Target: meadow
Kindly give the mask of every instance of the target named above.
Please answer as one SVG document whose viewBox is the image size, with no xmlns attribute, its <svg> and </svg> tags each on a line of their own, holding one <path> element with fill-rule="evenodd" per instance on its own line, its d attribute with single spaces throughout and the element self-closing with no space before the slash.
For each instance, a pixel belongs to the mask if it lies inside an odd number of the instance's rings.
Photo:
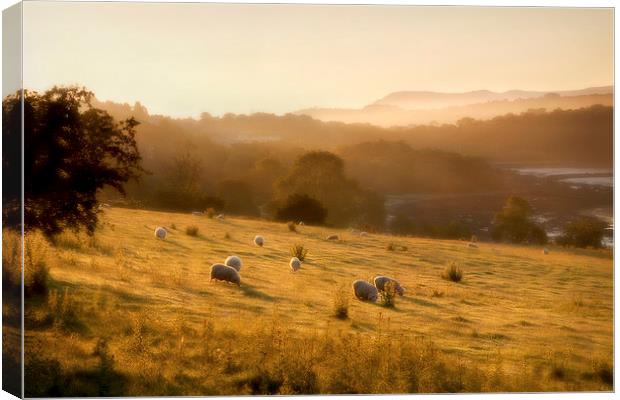
<svg viewBox="0 0 620 400">
<path fill-rule="evenodd" d="M 372 234 L 363 237 L 350 231 L 303 225 L 292 231 L 283 223 L 230 217 L 220 220 L 194 215 L 106 207 L 94 237 L 63 232 L 53 243 L 34 233 L 26 240 L 26 396 L 300 394 L 323 393 L 395 393 L 613 390 L 613 260 L 611 250 L 550 248 L 548 255 L 538 246 L 520 246 L 480 242 L 478 248 L 468 247 L 467 242 Z M 351 281 L 370 278 L 381 273 L 398 279 L 407 291 L 392 307 L 358 301 L 352 294 Z M 241 286 L 209 281 L 209 267 L 233 254 L 242 257 Z M 300 270 L 293 273 L 288 266 L 291 248 L 300 243 L 309 251 Z M 465 275 L 458 283 L 440 277 L 450 263 L 457 263 Z M 11 232 L 4 231 L 3 264 L 11 264 L 8 258 Z M 154 238 L 155 226 L 165 226 L 170 234 L 164 241 Z M 259 248 L 252 241 L 257 233 L 265 237 L 265 245 Z M 338 241 L 325 240 L 331 233 L 340 236 Z M 47 289 L 37 289 L 47 279 Z M 338 308 L 347 316 L 336 317 Z"/>
</svg>

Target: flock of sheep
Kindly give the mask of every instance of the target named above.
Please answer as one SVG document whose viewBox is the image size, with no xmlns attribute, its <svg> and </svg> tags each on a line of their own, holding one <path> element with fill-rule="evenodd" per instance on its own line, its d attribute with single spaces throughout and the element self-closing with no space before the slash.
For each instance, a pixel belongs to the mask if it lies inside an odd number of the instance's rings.
<svg viewBox="0 0 620 400">
<path fill-rule="evenodd" d="M 363 301 L 376 302 L 378 299 L 379 292 L 385 292 L 390 284 L 394 291 L 402 297 L 406 291 L 397 280 L 386 276 L 376 276 L 372 284 L 364 280 L 355 280 L 352 284 L 353 291 L 356 298 Z M 210 271 L 210 280 L 222 281 L 231 283 L 240 286 L 241 282 L 240 272 L 243 264 L 241 258 L 235 255 L 230 255 L 223 263 L 217 263 L 212 265 Z M 289 263 L 290 268 L 294 272 L 301 268 L 301 261 L 296 257 L 292 257 Z M 157 227 L 155 230 L 155 237 L 162 240 L 166 238 L 167 234 L 167 230 L 163 227 Z M 260 247 L 264 245 L 265 240 L 262 236 L 258 235 L 254 237 L 254 244 Z M 336 235 L 327 236 L 327 240 L 339 240 Z M 366 232 L 362 232 L 364 237 L 368 234 Z"/>
</svg>

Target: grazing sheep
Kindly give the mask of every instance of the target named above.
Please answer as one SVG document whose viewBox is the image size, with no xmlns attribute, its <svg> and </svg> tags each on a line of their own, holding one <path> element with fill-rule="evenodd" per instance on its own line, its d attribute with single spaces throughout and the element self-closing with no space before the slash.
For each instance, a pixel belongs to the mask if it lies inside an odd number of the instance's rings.
<svg viewBox="0 0 620 400">
<path fill-rule="evenodd" d="M 219 220 L 224 220 L 224 218 L 225 218 L 223 214 L 218 214 L 215 218 Z"/>
<path fill-rule="evenodd" d="M 475 243 L 468 243 L 468 247 L 471 248 L 478 248 L 478 245 Z"/>
<path fill-rule="evenodd" d="M 240 271 L 242 264 L 241 258 L 235 255 L 234 255 L 227 257 L 225 261 L 225 265 L 229 266 L 234 268 L 235 270 Z"/>
<path fill-rule="evenodd" d="M 204 214 L 203 212 L 197 211 L 193 211 L 191 214 L 195 216 L 203 216 Z"/>
<path fill-rule="evenodd" d="M 299 270 L 301 267 L 301 261 L 296 257 L 292 257 L 289 264 L 292 270 L 295 271 Z"/>
<path fill-rule="evenodd" d="M 337 241 L 339 240 L 339 236 L 337 235 L 329 235 L 326 239 L 330 241 Z"/>
<path fill-rule="evenodd" d="M 213 264 L 211 267 L 210 276 L 210 280 L 216 280 L 228 282 L 236 284 L 238 286 L 240 286 L 240 276 L 237 270 L 233 267 L 222 264 Z"/>
<path fill-rule="evenodd" d="M 262 247 L 264 244 L 264 238 L 262 236 L 258 235 L 256 235 L 254 239 L 254 243 L 259 246 Z"/>
<path fill-rule="evenodd" d="M 368 236 L 368 233 L 364 231 L 363 231 L 359 233 L 359 236 Z"/>
<path fill-rule="evenodd" d="M 543 254 L 545 254 L 545 255 L 549 254 L 549 250 L 547 248 L 543 248 Z"/>
<path fill-rule="evenodd" d="M 165 228 L 161 227 L 157 227 L 154 233 L 156 238 L 163 239 L 165 239 L 167 235 L 167 231 Z"/>
<path fill-rule="evenodd" d="M 396 292 L 401 296 L 405 295 L 404 294 L 405 290 L 400 284 L 398 281 L 392 278 L 385 276 L 376 276 L 373 281 L 375 286 L 378 290 L 379 291 L 384 291 L 385 289 L 385 284 L 389 282 L 393 282 L 394 283 Z"/>
<path fill-rule="evenodd" d="M 363 280 L 355 280 L 352 285 L 354 293 L 357 299 L 364 301 L 376 302 L 378 297 L 378 292 L 376 287 L 367 282 Z"/>
<path fill-rule="evenodd" d="M 303 226 L 304 224 L 304 222 L 303 221 L 299 221 L 298 225 Z"/>
</svg>

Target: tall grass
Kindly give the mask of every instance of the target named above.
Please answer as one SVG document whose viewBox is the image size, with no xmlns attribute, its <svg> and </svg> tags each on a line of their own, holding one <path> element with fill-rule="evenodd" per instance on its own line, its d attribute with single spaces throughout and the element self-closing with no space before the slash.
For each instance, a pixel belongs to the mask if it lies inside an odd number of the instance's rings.
<svg viewBox="0 0 620 400">
<path fill-rule="evenodd" d="M 458 263 L 454 262 L 451 262 L 445 269 L 441 275 L 443 279 L 458 283 L 459 282 L 463 279 L 464 274 Z"/>
<path fill-rule="evenodd" d="M 347 290 L 345 285 L 341 285 L 334 290 L 333 299 L 333 304 L 334 316 L 339 319 L 347 319 L 349 315 L 349 294 Z"/>
<path fill-rule="evenodd" d="M 292 257 L 297 257 L 300 261 L 304 262 L 308 253 L 308 249 L 302 244 L 296 244 L 291 247 L 290 252 L 290 253 Z"/>
</svg>

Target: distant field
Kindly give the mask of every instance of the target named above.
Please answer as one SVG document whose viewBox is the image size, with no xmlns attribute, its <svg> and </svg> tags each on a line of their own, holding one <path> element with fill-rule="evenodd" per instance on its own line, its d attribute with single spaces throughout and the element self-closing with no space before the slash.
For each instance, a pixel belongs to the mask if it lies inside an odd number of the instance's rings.
<svg viewBox="0 0 620 400">
<path fill-rule="evenodd" d="M 613 352 L 613 264 L 610 250 L 571 250 L 551 247 L 547 256 L 541 248 L 480 243 L 478 249 L 468 247 L 466 242 L 374 235 L 361 237 L 347 231 L 298 225 L 298 232 L 290 232 L 285 224 L 233 218 L 221 221 L 203 216 L 111 208 L 103 211 L 102 225 L 93 239 L 64 234 L 53 247 L 39 238 L 30 238 L 28 252 L 51 267 L 52 288 L 47 297 L 30 297 L 26 307 L 26 387 L 32 395 L 178 395 L 316 393 L 393 393 L 412 392 L 612 390 Z M 354 279 L 369 279 L 378 273 L 398 278 L 407 291 L 393 309 L 355 300 L 349 287 Z M 209 266 L 235 253 L 243 259 L 241 287 L 209 281 Z M 295 274 L 288 267 L 290 246 L 299 243 L 309 248 L 308 259 Z M 334 318 L 334 296 L 343 287 L 349 302 L 349 319 Z M 454 260 L 464 269 L 464 280 L 457 284 L 440 278 L 443 269 Z M 156 225 L 169 228 L 169 237 L 162 241 L 152 235 Z M 254 246 L 252 239 L 257 233 L 265 236 L 265 247 Z M 187 226 L 199 227 L 198 237 L 186 235 Z M 339 234 L 341 241 L 333 242 L 324 239 L 330 234 Z M 388 243 L 404 247 L 388 251 Z"/>
</svg>

